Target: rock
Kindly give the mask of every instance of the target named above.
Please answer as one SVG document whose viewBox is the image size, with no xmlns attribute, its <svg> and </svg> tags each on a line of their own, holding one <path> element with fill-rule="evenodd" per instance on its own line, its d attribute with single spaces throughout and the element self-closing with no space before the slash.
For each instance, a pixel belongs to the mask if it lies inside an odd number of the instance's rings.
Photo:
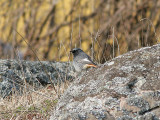
<svg viewBox="0 0 160 120">
<path fill-rule="evenodd" d="M 138 50 L 132 51 L 120 56 L 115 58 L 111 61 L 104 64 L 100 66 L 96 69 L 92 69 L 88 72 L 74 80 L 70 87 L 66 90 L 59 100 L 56 106 L 51 115 L 50 120 L 111 120 L 160 120 L 160 44 L 150 47 L 142 48 Z"/>
<path fill-rule="evenodd" d="M 73 80 L 74 76 L 74 70 L 70 63 L 50 62 L 44 61 L 38 62 L 40 61 L 31 61 L 13 60 L 0 60 L 0 96 L 4 98 L 5 97 L 10 95 L 13 91 L 13 90 L 21 94 L 23 93 L 23 89 L 25 86 L 25 84 L 29 85 L 34 86 L 34 89 L 38 89 L 48 84 L 57 84 L 58 80 L 60 84 L 60 82 L 64 82 L 66 80 Z"/>
</svg>

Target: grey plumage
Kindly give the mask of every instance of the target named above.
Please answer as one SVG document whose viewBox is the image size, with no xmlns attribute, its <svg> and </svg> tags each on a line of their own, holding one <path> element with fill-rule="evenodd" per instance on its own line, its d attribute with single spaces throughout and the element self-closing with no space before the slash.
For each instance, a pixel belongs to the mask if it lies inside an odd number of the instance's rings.
<svg viewBox="0 0 160 120">
<path fill-rule="evenodd" d="M 79 48 L 75 48 L 69 52 L 73 52 L 72 53 L 74 57 L 73 60 L 73 65 L 75 68 L 75 70 L 79 72 L 83 70 L 84 69 L 88 68 L 88 66 L 91 66 L 96 67 L 96 65 L 91 59 L 85 52 L 82 52 L 84 51 Z"/>
</svg>

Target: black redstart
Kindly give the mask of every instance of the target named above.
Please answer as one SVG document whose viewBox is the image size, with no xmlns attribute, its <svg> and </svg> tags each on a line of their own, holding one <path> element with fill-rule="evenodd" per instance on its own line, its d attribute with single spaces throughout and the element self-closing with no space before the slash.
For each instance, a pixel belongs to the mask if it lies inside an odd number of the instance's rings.
<svg viewBox="0 0 160 120">
<path fill-rule="evenodd" d="M 73 65 L 76 71 L 79 72 L 83 70 L 84 69 L 86 69 L 92 67 L 98 67 L 96 65 L 91 59 L 85 52 L 82 52 L 84 51 L 79 48 L 74 48 L 74 49 L 69 52 L 72 52 L 74 58 L 73 59 Z"/>
</svg>

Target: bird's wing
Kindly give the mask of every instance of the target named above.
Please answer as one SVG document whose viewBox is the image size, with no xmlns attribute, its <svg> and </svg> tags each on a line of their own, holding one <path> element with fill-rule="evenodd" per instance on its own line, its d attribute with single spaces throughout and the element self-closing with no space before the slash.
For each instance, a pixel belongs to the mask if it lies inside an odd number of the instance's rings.
<svg viewBox="0 0 160 120">
<path fill-rule="evenodd" d="M 93 65 L 91 64 L 96 65 L 91 59 L 88 55 L 85 55 L 85 57 L 79 58 L 78 57 L 76 61 L 79 63 L 86 64 L 90 64 Z"/>
</svg>

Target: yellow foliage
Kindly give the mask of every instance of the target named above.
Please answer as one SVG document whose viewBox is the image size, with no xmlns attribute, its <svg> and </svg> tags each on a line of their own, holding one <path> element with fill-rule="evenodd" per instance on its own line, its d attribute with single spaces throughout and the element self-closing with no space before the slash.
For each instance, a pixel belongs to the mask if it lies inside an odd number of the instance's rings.
<svg viewBox="0 0 160 120">
<path fill-rule="evenodd" d="M 67 61 L 71 59 L 69 51 L 75 47 L 80 47 L 89 54 L 92 47 L 94 47 L 96 59 L 102 59 L 99 61 L 105 62 L 106 58 L 108 59 L 112 57 L 112 53 L 114 48 L 115 55 L 118 55 L 118 50 L 117 39 L 119 44 L 120 54 L 122 54 L 130 50 L 137 49 L 137 44 L 141 44 L 143 44 L 139 46 L 144 46 L 152 44 L 156 44 L 156 41 L 159 40 L 159 36 L 155 37 L 155 31 L 158 36 L 160 28 L 159 24 L 160 12 L 160 8 L 157 7 L 160 3 L 155 4 L 154 1 L 145 1 L 141 0 L 131 1 L 107 1 L 103 0 L 99 1 L 91 0 L 57 0 L 53 1 L 49 0 L 14 0 L 10 1 L 2 0 L 0 2 L 0 6 L 2 10 L 0 12 L 0 36 L 3 41 L 11 44 L 15 42 L 19 47 L 26 57 L 30 56 L 31 59 L 35 60 L 36 58 L 32 52 L 28 52 L 32 50 L 17 33 L 15 36 L 14 28 L 20 33 L 37 52 L 38 57 L 42 60 L 46 59 L 49 60 L 54 60 Z M 111 35 L 113 34 L 112 25 L 115 28 L 114 39 L 115 48 L 110 47 L 108 46 L 113 46 L 113 39 Z M 149 41 L 145 41 L 144 38 L 148 36 Z M 139 43 L 137 41 L 138 37 L 140 39 Z M 100 34 L 100 37 L 97 37 L 97 34 Z M 150 29 L 148 29 L 148 25 L 150 25 Z M 105 54 L 102 50 L 106 50 Z M 102 56 L 106 57 L 105 60 Z M 142 21 L 145 17 L 146 19 Z M 154 31 L 154 26 L 156 29 Z"/>
</svg>

